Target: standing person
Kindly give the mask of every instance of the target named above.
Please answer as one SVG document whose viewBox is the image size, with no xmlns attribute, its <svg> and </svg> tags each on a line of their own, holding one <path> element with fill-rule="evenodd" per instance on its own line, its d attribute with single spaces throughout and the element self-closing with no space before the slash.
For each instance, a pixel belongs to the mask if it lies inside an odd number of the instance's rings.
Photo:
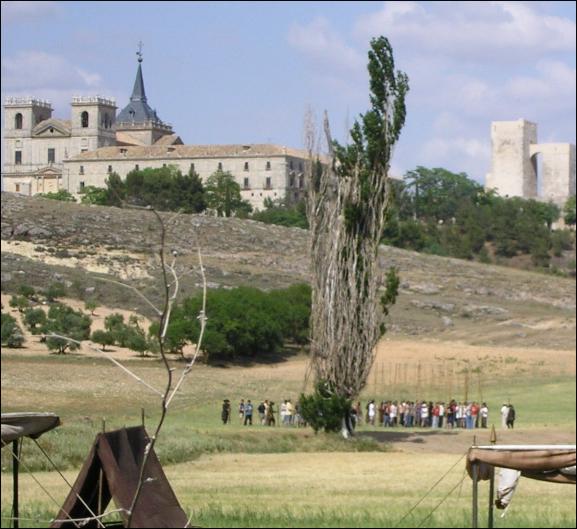
<svg viewBox="0 0 577 529">
<path fill-rule="evenodd" d="M 432 428 L 439 428 L 439 406 L 437 402 L 433 407 L 432 414 Z"/>
<path fill-rule="evenodd" d="M 385 419 L 386 409 L 387 405 L 386 405 L 385 401 L 381 401 L 380 405 L 377 408 L 377 423 L 378 425 L 387 426 L 387 420 Z"/>
<path fill-rule="evenodd" d="M 286 408 L 286 413 L 285 418 L 286 416 L 286 422 L 289 426 L 293 426 L 294 414 L 294 407 L 290 399 L 287 401 Z"/>
<path fill-rule="evenodd" d="M 280 408 L 280 424 L 282 425 L 286 425 L 286 420 L 287 404 L 287 400 L 283 400 L 285 401 L 281 403 Z"/>
<path fill-rule="evenodd" d="M 479 413 L 481 418 L 481 428 L 487 428 L 488 416 L 488 411 L 489 411 L 486 403 L 484 402 L 483 402 L 480 409 Z"/>
<path fill-rule="evenodd" d="M 276 424 L 275 415 L 274 417 L 275 412 L 274 407 L 274 402 L 270 401 L 268 406 L 266 420 L 266 424 L 269 426 L 275 426 Z"/>
<path fill-rule="evenodd" d="M 473 402 L 471 406 L 471 413 L 473 425 L 474 429 L 479 427 L 479 412 L 480 408 L 477 402 Z"/>
<path fill-rule="evenodd" d="M 502 429 L 507 429 L 507 420 L 508 416 L 509 408 L 504 402 L 503 404 L 500 411 L 501 415 L 501 421 Z"/>
<path fill-rule="evenodd" d="M 362 406 L 360 401 L 357 401 L 356 405 L 354 407 L 355 412 L 357 419 L 357 425 L 360 425 L 362 422 Z"/>
<path fill-rule="evenodd" d="M 259 417 L 261 425 L 265 425 L 266 410 L 266 406 L 264 402 L 261 402 L 257 408 L 258 414 L 259 412 Z"/>
<path fill-rule="evenodd" d="M 368 405 L 368 421 L 373 427 L 375 422 L 376 408 L 374 400 L 371 400 Z"/>
<path fill-rule="evenodd" d="M 428 405 L 426 401 L 423 401 L 421 405 L 421 422 L 420 426 L 423 427 L 427 427 L 429 424 L 429 410 Z"/>
<path fill-rule="evenodd" d="M 395 427 L 397 426 L 397 424 L 398 408 L 397 401 L 392 401 L 394 402 L 390 403 L 389 410 L 389 420 L 390 426 Z"/>
<path fill-rule="evenodd" d="M 225 399 L 222 406 L 221 417 L 223 424 L 226 424 L 230 422 L 230 417 L 231 407 L 229 399 Z"/>
<path fill-rule="evenodd" d="M 506 419 L 507 428 L 512 429 L 514 428 L 514 423 L 516 418 L 516 414 L 514 406 L 511 404 L 509 404 L 508 408 L 507 421 Z"/>
<path fill-rule="evenodd" d="M 239 404 L 238 411 L 240 422 L 242 424 L 244 419 L 244 415 L 245 407 L 244 399 L 241 399 Z"/>
<path fill-rule="evenodd" d="M 253 406 L 251 402 L 251 400 L 248 400 L 244 408 L 244 425 L 251 425 L 252 427 L 253 421 Z"/>
<path fill-rule="evenodd" d="M 445 403 L 440 401 L 439 406 L 439 413 L 438 426 L 439 428 L 443 428 L 444 424 L 444 419 L 446 411 L 445 408 Z"/>
</svg>

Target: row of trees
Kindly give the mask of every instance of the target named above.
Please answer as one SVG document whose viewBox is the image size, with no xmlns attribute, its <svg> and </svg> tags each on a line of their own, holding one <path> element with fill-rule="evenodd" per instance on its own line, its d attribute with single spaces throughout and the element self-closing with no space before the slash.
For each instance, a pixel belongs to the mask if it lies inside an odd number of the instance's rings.
<svg viewBox="0 0 577 529">
<path fill-rule="evenodd" d="M 276 353 L 288 344 L 305 345 L 308 341 L 311 295 L 310 287 L 304 283 L 287 288 L 265 292 L 255 288 L 246 287 L 208 291 L 207 306 L 208 323 L 203 344 L 203 350 L 207 360 L 224 360 L 236 357 L 248 357 L 257 358 Z M 12 297 L 10 306 L 19 310 L 26 326 L 32 334 L 46 336 L 46 343 L 49 349 L 61 354 L 78 349 L 78 342 L 90 339 L 105 351 L 107 347 L 115 345 L 128 348 L 142 355 L 158 353 L 158 323 L 153 323 L 146 331 L 136 316 L 132 316 L 126 321 L 122 314 L 116 313 L 106 316 L 103 329 L 90 332 L 92 319 L 85 313 L 52 300 L 47 310 L 38 304 L 47 300 L 31 287 L 23 285 L 19 288 L 19 294 Z M 184 300 L 174 308 L 169 325 L 166 340 L 167 351 L 183 356 L 185 345 L 197 342 L 201 327 L 197 318 L 203 298 L 199 295 Z M 24 342 L 24 338 L 14 318 L 8 314 L 2 315 L 2 343 L 11 347 L 20 347 Z M 84 308 L 92 314 L 97 306 L 96 302 L 87 300 Z M 50 336 L 54 334 L 69 337 L 73 342 L 60 338 Z"/>
<path fill-rule="evenodd" d="M 123 181 L 117 173 L 111 173 L 106 182 L 106 188 L 87 187 L 82 191 L 81 203 L 112 206 L 119 206 L 124 203 L 141 206 L 151 206 L 158 211 L 179 211 L 185 213 L 200 213 L 208 209 L 213 210 L 217 215 L 226 217 L 235 216 L 246 217 L 252 210 L 250 203 L 242 199 L 239 185 L 231 173 L 219 170 L 214 173 L 203 183 L 194 169 L 185 175 L 173 165 L 160 168 L 149 168 L 131 171 Z M 76 201 L 68 191 L 61 190 L 54 193 L 46 193 L 43 197 L 65 201 Z"/>
<path fill-rule="evenodd" d="M 498 257 L 508 258 L 524 254 L 531 255 L 534 266 L 547 267 L 552 256 L 559 256 L 574 246 L 574 234 L 569 230 L 552 230 L 553 224 L 562 218 L 569 227 L 576 224 L 575 196 L 570 197 L 562 209 L 555 204 L 515 197 L 501 197 L 472 180 L 463 173 L 456 174 L 441 168 L 432 169 L 418 167 L 413 171 L 408 172 L 402 181 L 391 180 L 392 199 L 382 239 L 384 243 L 398 247 L 433 254 L 491 262 L 491 253 Z M 266 209 L 253 215 L 253 219 L 268 223 L 307 228 L 308 224 L 304 204 L 286 205 L 280 201 L 265 203 Z"/>
</svg>

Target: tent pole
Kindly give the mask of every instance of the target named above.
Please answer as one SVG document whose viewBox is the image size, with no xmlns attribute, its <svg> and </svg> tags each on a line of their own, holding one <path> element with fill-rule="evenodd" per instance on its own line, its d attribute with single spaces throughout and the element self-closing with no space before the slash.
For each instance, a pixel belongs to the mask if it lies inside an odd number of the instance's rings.
<svg viewBox="0 0 577 529">
<path fill-rule="evenodd" d="M 12 445 L 13 455 L 13 509 L 13 527 L 17 529 L 19 526 L 19 466 L 18 454 L 17 456 L 19 445 L 18 440 L 14 440 Z"/>
<path fill-rule="evenodd" d="M 478 528 L 478 476 L 479 470 L 478 463 L 474 462 L 472 466 L 473 490 L 472 503 L 473 501 L 472 508 L 472 528 Z"/>
<path fill-rule="evenodd" d="M 492 465 L 491 470 L 489 488 L 489 501 L 488 524 L 489 529 L 493 529 L 494 525 L 494 499 L 495 477 L 495 467 Z M 490 442 L 491 446 L 496 444 L 497 438 L 494 423 L 491 427 Z"/>
</svg>

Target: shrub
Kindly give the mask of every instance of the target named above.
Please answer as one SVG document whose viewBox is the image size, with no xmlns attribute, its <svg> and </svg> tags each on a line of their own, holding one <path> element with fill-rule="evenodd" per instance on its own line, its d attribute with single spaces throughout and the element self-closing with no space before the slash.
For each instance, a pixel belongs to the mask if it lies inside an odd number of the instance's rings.
<svg viewBox="0 0 577 529">
<path fill-rule="evenodd" d="M 91 340 L 95 343 L 102 345 L 102 350 L 105 351 L 106 345 L 114 345 L 114 339 L 113 335 L 109 332 L 104 330 L 95 330 L 91 336 Z"/>
<path fill-rule="evenodd" d="M 300 400 L 301 414 L 305 421 L 317 432 L 321 430 L 328 432 L 338 432 L 342 427 L 343 419 L 351 409 L 352 405 L 352 401 L 346 397 L 340 396 L 334 393 L 327 382 L 321 381 L 316 384 L 314 393 L 310 395 L 301 394 Z"/>
<path fill-rule="evenodd" d="M 25 341 L 23 334 L 15 319 L 9 314 L 1 313 L 1 327 L 0 331 L 1 337 L 1 344 L 11 348 L 21 348 Z"/>
<path fill-rule="evenodd" d="M 58 303 L 51 306 L 48 312 L 48 316 L 45 324 L 42 329 L 43 333 L 49 335 L 52 333 L 79 341 L 85 340 L 89 338 L 90 334 L 91 319 L 80 311 L 76 311 L 70 307 Z M 46 342 L 49 349 L 55 351 L 59 354 L 64 354 L 67 349 L 72 350 L 78 349 L 79 345 L 66 339 L 52 336 L 48 336 Z"/>
<path fill-rule="evenodd" d="M 30 308 L 25 311 L 24 320 L 27 326 L 33 334 L 38 334 L 43 325 L 45 324 L 47 319 L 46 312 L 42 308 L 38 308 L 34 309 Z"/>
</svg>

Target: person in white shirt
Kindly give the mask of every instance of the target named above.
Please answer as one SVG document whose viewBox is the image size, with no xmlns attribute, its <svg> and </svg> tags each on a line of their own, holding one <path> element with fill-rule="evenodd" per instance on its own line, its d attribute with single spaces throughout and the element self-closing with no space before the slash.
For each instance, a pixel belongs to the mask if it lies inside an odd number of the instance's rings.
<svg viewBox="0 0 577 529">
<path fill-rule="evenodd" d="M 508 405 L 504 403 L 500 411 L 501 415 L 502 423 L 502 429 L 507 429 L 507 420 L 509 409 Z"/>
</svg>

